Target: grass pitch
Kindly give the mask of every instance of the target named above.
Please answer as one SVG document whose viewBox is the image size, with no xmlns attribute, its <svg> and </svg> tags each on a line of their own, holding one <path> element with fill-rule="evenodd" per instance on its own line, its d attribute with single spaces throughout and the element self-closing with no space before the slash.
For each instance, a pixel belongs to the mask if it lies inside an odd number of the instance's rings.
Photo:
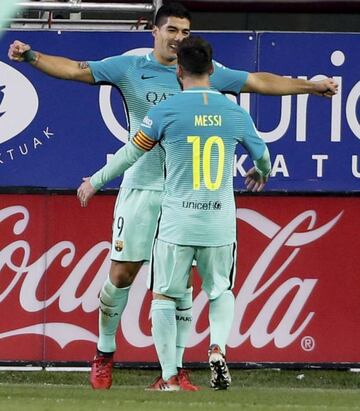
<svg viewBox="0 0 360 411">
<path fill-rule="evenodd" d="M 197 392 L 150 392 L 143 390 L 158 373 L 154 371 L 134 370 L 114 370 L 114 382 L 111 390 L 101 391 L 93 391 L 88 384 L 88 374 L 76 372 L 0 372 L 0 411 L 24 410 L 29 411 L 84 411 L 145 410 L 149 411 L 226 410 L 256 411 L 269 410 L 298 410 L 302 411 L 325 410 L 360 410 L 360 374 L 343 371 L 282 371 L 260 370 L 252 371 L 232 370 L 233 384 L 230 390 L 224 391 L 214 391 L 208 388 L 209 371 L 205 370 L 195 371 L 191 375 L 194 383 L 201 386 L 201 390 Z"/>
</svg>

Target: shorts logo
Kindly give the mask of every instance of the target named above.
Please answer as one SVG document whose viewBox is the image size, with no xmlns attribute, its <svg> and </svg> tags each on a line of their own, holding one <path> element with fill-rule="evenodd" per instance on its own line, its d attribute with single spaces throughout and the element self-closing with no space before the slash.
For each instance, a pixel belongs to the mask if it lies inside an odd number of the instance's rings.
<svg viewBox="0 0 360 411">
<path fill-rule="evenodd" d="M 22 132 L 34 119 L 38 110 L 39 101 L 37 93 L 31 82 L 21 73 L 12 67 L 0 61 L 0 128 L 1 132 L 0 137 L 0 144 L 5 142 L 13 138 Z"/>
<path fill-rule="evenodd" d="M 123 241 L 119 240 L 116 240 L 114 246 L 114 247 L 117 252 L 121 252 L 123 248 L 124 244 Z"/>
</svg>

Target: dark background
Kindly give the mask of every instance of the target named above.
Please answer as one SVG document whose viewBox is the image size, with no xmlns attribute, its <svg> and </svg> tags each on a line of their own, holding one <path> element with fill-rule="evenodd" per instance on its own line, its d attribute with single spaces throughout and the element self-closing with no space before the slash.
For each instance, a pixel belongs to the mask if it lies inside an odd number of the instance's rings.
<svg viewBox="0 0 360 411">
<path fill-rule="evenodd" d="M 193 14 L 192 30 L 254 30 L 295 31 L 358 32 L 360 27 L 360 0 L 337 1 L 331 0 L 318 0 L 314 1 L 302 0 L 205 0 L 188 1 L 181 1 Z M 112 3 L 135 3 L 128 0 L 111 0 Z M 121 19 L 126 16 L 130 18 L 139 17 L 132 14 L 121 13 Z M 106 3 L 111 1 L 101 0 L 86 0 L 95 3 Z M 151 14 L 142 16 L 151 20 Z M 146 0 L 141 3 L 153 3 Z M 170 0 L 163 0 L 164 5 Z M 115 17 L 113 12 L 111 18 Z M 93 12 L 91 17 L 95 17 Z"/>
</svg>

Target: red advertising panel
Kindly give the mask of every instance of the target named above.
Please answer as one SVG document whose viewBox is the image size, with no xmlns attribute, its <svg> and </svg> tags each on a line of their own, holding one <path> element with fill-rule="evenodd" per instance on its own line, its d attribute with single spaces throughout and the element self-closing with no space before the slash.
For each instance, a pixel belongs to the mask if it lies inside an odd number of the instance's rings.
<svg viewBox="0 0 360 411">
<path fill-rule="evenodd" d="M 44 337 L 44 324 L 46 322 L 44 301 L 46 286 L 40 275 L 45 272 L 46 261 L 43 257 L 46 246 L 46 203 L 47 197 L 38 197 L 39 202 L 28 196 L 6 196 L 0 195 L 0 202 L 0 325 L 0 355 L 1 359 L 33 360 L 42 361 L 46 341 Z"/>
<path fill-rule="evenodd" d="M 303 363 L 336 362 L 360 362 L 359 341 L 360 257 L 358 251 L 360 247 L 360 197 L 300 196 L 245 196 L 237 196 L 238 246 L 238 267 L 234 293 L 236 298 L 235 319 L 229 342 L 227 357 L 230 362 L 292 362 Z M 109 269 L 109 256 L 114 196 L 96 196 L 87 208 L 81 208 L 75 195 L 3 195 L 0 200 L 0 361 L 90 361 L 94 354 L 97 337 L 97 296 Z M 149 315 L 151 295 L 146 288 L 147 266 L 144 266 L 131 289 L 128 305 L 122 317 L 118 335 L 118 351 L 114 360 L 124 362 L 155 362 L 156 356 L 152 341 Z M 201 290 L 199 279 L 195 276 L 193 327 L 185 360 L 192 362 L 205 361 L 209 339 L 207 297 Z"/>
</svg>

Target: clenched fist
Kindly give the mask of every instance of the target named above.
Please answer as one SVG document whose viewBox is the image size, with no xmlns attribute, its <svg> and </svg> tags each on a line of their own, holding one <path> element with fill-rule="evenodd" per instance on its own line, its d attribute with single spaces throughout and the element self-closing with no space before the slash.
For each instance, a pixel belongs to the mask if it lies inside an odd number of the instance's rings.
<svg viewBox="0 0 360 411">
<path fill-rule="evenodd" d="M 23 62 L 25 60 L 24 56 L 23 56 L 25 52 L 30 50 L 31 49 L 30 45 L 29 45 L 17 40 L 15 40 L 9 47 L 8 55 L 9 59 L 15 61 L 19 62 Z"/>
</svg>

